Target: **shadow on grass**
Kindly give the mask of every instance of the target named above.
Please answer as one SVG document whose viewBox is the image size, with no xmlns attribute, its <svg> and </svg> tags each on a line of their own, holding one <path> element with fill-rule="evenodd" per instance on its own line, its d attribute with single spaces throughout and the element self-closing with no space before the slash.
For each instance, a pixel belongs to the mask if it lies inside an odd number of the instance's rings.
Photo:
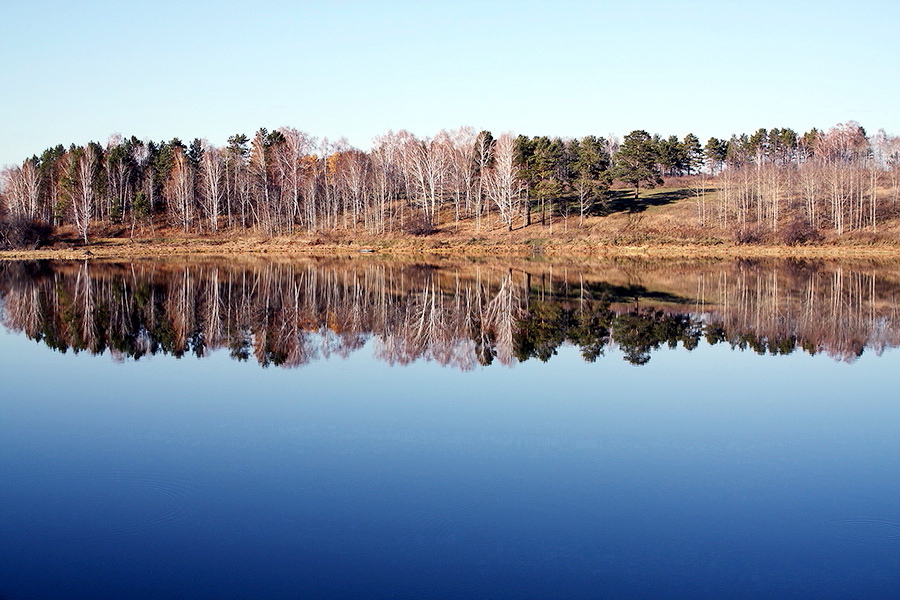
<svg viewBox="0 0 900 600">
<path fill-rule="evenodd" d="M 654 192 L 650 190 L 642 190 L 640 198 L 634 199 L 634 191 L 630 189 L 616 190 L 607 191 L 606 214 L 621 212 L 640 213 L 651 207 L 666 205 L 695 196 L 699 193 L 710 193 L 714 191 L 712 188 L 703 190 L 681 189 Z"/>
</svg>

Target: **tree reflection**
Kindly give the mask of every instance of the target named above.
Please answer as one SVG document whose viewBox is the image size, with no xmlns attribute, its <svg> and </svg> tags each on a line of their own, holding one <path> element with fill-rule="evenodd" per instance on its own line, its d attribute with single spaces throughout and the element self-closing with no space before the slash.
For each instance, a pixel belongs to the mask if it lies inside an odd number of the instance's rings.
<svg viewBox="0 0 900 600">
<path fill-rule="evenodd" d="M 895 298 L 900 298 L 900 279 L 892 270 L 794 262 L 768 263 L 741 262 L 689 268 L 674 274 L 670 268 L 634 269 L 619 264 L 614 270 L 572 274 L 545 268 L 514 269 L 479 266 L 441 268 L 371 262 L 310 261 L 291 263 L 264 263 L 250 267 L 210 264 L 138 263 L 128 264 L 85 263 L 2 263 L 0 273 L 4 325 L 59 351 L 109 353 L 118 360 L 158 354 L 203 356 L 222 348 L 233 358 L 266 366 L 296 367 L 328 356 L 346 356 L 372 341 L 375 357 L 395 366 L 425 359 L 464 370 L 495 363 L 508 365 L 533 358 L 546 362 L 564 346 L 575 346 L 586 361 L 596 361 L 614 347 L 632 364 L 645 365 L 659 347 L 694 349 L 703 341 L 764 354 L 788 354 L 800 349 L 811 354 L 823 353 L 850 362 L 868 349 L 878 353 L 898 344 Z"/>
</svg>

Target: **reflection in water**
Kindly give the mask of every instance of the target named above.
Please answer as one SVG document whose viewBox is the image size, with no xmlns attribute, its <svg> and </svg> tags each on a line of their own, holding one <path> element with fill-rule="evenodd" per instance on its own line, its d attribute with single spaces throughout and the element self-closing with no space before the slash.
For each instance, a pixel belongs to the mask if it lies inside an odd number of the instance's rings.
<svg viewBox="0 0 900 600">
<path fill-rule="evenodd" d="M 851 361 L 867 348 L 877 353 L 900 343 L 896 316 L 900 279 L 890 266 L 847 266 L 790 261 L 762 263 L 740 261 L 713 265 L 682 265 L 618 263 L 579 272 L 536 265 L 513 269 L 490 266 L 440 267 L 359 261 L 310 261 L 247 266 L 161 263 L 105 264 L 85 261 L 80 263 L 10 262 L 0 265 L 4 326 L 61 351 L 109 352 L 117 358 L 136 358 L 157 353 L 203 355 L 223 347 L 238 361 L 254 357 L 261 365 L 296 366 L 332 355 L 346 356 L 374 337 L 376 356 L 390 364 L 405 364 L 422 359 L 466 369 L 495 362 L 509 364 L 534 357 L 546 362 L 563 343 L 577 345 L 586 361 L 595 361 L 610 347 L 618 347 L 630 363 L 645 364 L 660 346 L 695 348 L 703 340 L 771 354 L 786 354 L 798 349 Z"/>
</svg>

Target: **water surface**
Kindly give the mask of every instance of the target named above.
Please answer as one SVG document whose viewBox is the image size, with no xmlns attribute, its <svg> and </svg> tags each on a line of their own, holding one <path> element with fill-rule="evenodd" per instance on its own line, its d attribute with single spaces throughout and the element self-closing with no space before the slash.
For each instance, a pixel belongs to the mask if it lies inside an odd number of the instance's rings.
<svg viewBox="0 0 900 600">
<path fill-rule="evenodd" d="M 314 261 L 241 267 L 221 264 L 4 263 L 0 280 L 5 330 L 0 336 L 4 392 L 0 405 L 0 596 L 11 598 L 383 597 L 446 598 L 595 597 L 893 598 L 900 590 L 900 437 L 897 433 L 897 266 L 807 263 L 617 264 L 582 270 L 526 265 L 424 266 L 361 262 Z"/>
</svg>

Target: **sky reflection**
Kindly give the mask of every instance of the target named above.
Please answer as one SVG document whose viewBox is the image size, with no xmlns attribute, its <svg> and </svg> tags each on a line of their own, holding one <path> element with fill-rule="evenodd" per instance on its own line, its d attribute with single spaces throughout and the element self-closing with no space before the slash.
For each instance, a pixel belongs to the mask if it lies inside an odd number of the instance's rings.
<svg viewBox="0 0 900 600">
<path fill-rule="evenodd" d="M 596 363 L 585 362 L 577 348 L 564 344 L 551 360 L 457 370 L 426 359 L 391 368 L 378 358 L 375 338 L 347 356 L 309 362 L 301 369 L 260 369 L 256 362 L 234 362 L 227 349 L 211 351 L 201 360 L 158 355 L 119 364 L 106 356 L 59 354 L 20 335 L 1 333 L 0 346 L 5 393 L 0 401 L 0 500 L 7 516 L 0 520 L 0 591 L 5 598 L 302 597 L 693 597 L 892 597 L 900 588 L 900 481 L 899 406 L 895 396 L 898 353 L 864 354 L 852 364 L 802 353 L 765 357 L 701 341 L 694 351 L 662 346 L 641 368 L 627 363 L 616 348 Z"/>
</svg>

